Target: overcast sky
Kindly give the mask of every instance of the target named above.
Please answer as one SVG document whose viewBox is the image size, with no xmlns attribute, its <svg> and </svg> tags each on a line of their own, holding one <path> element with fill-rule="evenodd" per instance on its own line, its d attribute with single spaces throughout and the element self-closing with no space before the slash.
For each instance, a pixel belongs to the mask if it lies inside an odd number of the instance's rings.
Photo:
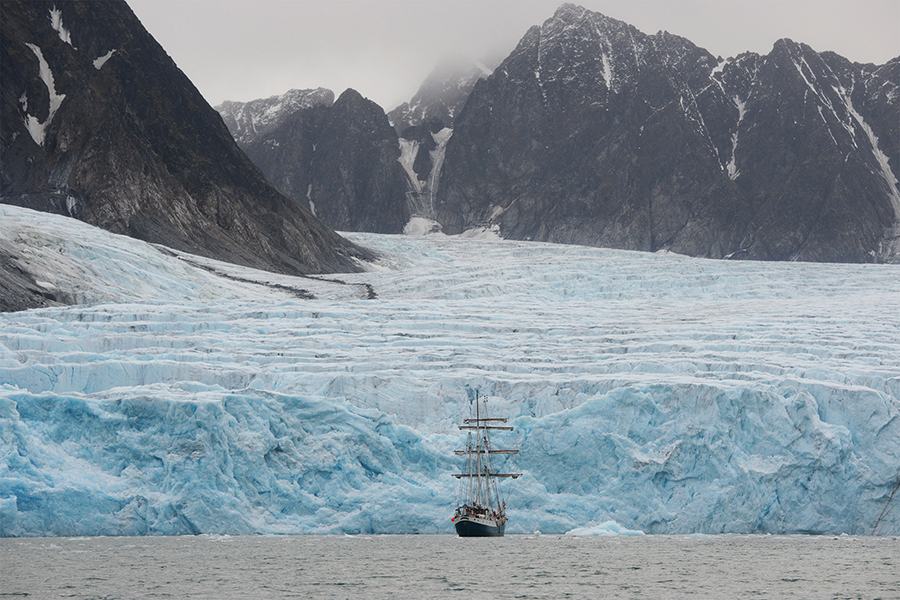
<svg viewBox="0 0 900 600">
<path fill-rule="evenodd" d="M 478 59 L 506 56 L 529 28 L 550 18 L 563 0 L 127 0 L 136 15 L 213 106 L 225 100 L 245 101 L 281 94 L 290 89 L 329 88 L 337 95 L 350 86 L 388 110 L 410 99 L 441 57 L 462 54 Z M 900 2 L 894 0 L 585 0 L 574 3 L 625 22 L 650 35 L 662 30 L 685 37 L 717 56 L 730 57 L 748 51 L 767 54 L 776 40 L 786 37 L 821 51 L 832 50 L 856 62 L 882 64 L 900 55 Z"/>
</svg>

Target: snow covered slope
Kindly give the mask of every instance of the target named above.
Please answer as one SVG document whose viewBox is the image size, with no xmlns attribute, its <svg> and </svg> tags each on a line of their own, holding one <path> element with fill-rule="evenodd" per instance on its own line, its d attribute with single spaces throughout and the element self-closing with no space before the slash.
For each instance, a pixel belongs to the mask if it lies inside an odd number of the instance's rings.
<svg viewBox="0 0 900 600">
<path fill-rule="evenodd" d="M 17 275 L 48 300 L 48 304 L 84 304 L 133 302 L 173 302 L 254 298 L 272 300 L 314 296 L 328 298 L 367 297 L 367 289 L 312 277 L 295 277 L 260 271 L 152 245 L 134 238 L 113 234 L 68 217 L 44 213 L 10 205 L 0 205 L 0 256 L 4 259 L 2 267 L 6 275 Z M 9 290 L 0 290 L 0 307 L 15 304 Z"/>
<path fill-rule="evenodd" d="M 900 526 L 900 266 L 716 261 L 583 247 L 437 236 L 413 237 L 352 234 L 351 239 L 386 256 L 367 273 L 341 276 L 353 293 L 291 299 L 265 286 L 224 282 L 229 294 L 192 298 L 177 286 L 157 286 L 151 301 L 139 301 L 135 281 L 119 275 L 99 304 L 0 314 L 0 535 L 61 535 L 286 532 L 450 532 L 460 431 L 474 388 L 490 396 L 494 412 L 512 417 L 515 428 L 500 443 L 521 449 L 514 466 L 526 474 L 509 488 L 510 532 L 565 532 L 611 521 L 628 530 L 659 532 L 808 532 L 898 535 Z M 116 252 L 64 256 L 102 273 L 118 273 L 117 261 L 142 265 L 144 282 L 167 276 L 194 290 L 201 275 L 213 290 L 215 275 L 186 267 L 183 276 L 156 247 L 133 245 Z M 31 248 L 41 248 L 56 234 L 31 222 Z M 80 229 L 75 236 L 84 248 L 102 245 Z M 360 297 L 367 283 L 377 297 Z"/>
</svg>

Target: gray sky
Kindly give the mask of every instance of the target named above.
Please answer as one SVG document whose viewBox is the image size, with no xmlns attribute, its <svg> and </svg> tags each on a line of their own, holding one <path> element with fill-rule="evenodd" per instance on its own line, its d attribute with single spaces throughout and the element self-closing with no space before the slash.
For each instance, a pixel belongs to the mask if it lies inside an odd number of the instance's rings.
<svg viewBox="0 0 900 600">
<path fill-rule="evenodd" d="M 493 55 L 505 57 L 529 28 L 550 18 L 563 0 L 127 0 L 137 16 L 213 106 L 225 100 L 245 101 L 280 94 L 292 88 L 328 87 L 338 95 L 350 86 L 388 110 L 409 99 L 442 56 L 464 54 L 480 60 Z M 650 35 L 662 30 L 685 37 L 714 54 L 727 58 L 748 51 L 767 54 L 776 40 L 786 37 L 809 45 L 817 51 L 832 50 L 856 62 L 883 64 L 900 54 L 900 0 L 585 0 L 573 3 L 625 22 Z"/>
</svg>

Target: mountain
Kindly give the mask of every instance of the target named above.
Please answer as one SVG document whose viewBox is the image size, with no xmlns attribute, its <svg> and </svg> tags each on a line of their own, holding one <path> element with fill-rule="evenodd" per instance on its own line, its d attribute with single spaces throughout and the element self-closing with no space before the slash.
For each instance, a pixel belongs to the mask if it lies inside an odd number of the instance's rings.
<svg viewBox="0 0 900 600">
<path fill-rule="evenodd" d="M 397 135 L 389 123 L 383 109 L 354 90 L 348 88 L 334 103 L 318 102 L 295 107 L 281 97 L 248 103 L 241 111 L 243 121 L 225 117 L 240 146 L 271 182 L 287 195 L 310 209 L 329 226 L 344 231 L 401 232 L 409 218 L 404 170 L 398 161 L 400 153 Z M 261 126 L 268 115 L 278 115 L 265 126 Z M 247 124 L 259 124 L 251 135 Z"/>
<path fill-rule="evenodd" d="M 806 45 L 780 39 L 766 57 L 750 53 L 723 61 L 685 39 L 663 32 L 647 36 L 630 25 L 567 3 L 540 27 L 533 27 L 491 76 L 477 83 L 456 121 L 446 151 L 434 215 L 448 234 L 486 225 L 498 226 L 502 237 L 654 251 L 665 250 L 701 257 L 856 262 L 896 259 L 900 211 L 898 109 L 900 58 L 881 66 L 854 64 L 833 53 L 818 53 Z"/>
<path fill-rule="evenodd" d="M 329 272 L 358 270 L 357 260 L 371 254 L 342 238 L 315 218 L 308 210 L 277 191 L 236 145 L 222 120 L 123 2 L 12 1 L 2 3 L 2 132 L 0 138 L 0 195 L 2 202 L 71 216 L 105 229 L 185 251 L 248 266 L 289 273 Z"/>
<path fill-rule="evenodd" d="M 399 170 L 389 135 L 375 106 L 335 111 L 336 105 L 296 106 L 289 117 L 285 99 L 274 100 L 277 125 L 252 140 L 244 134 L 251 126 L 228 122 L 250 157 L 279 188 L 299 202 L 309 203 L 331 227 L 397 233 L 408 216 L 426 217 L 451 234 L 474 228 L 491 228 L 506 238 L 655 251 L 665 250 L 699 257 L 852 262 L 900 262 L 900 111 L 900 57 L 880 66 L 859 64 L 787 39 L 779 40 L 767 56 L 749 53 L 724 60 L 667 31 L 648 36 L 628 24 L 566 3 L 541 26 L 530 29 L 513 52 L 492 73 L 472 61 L 450 60 L 440 63 L 411 101 L 388 114 L 399 135 Z M 272 99 L 259 102 L 254 123 L 262 123 Z M 397 184 L 399 172 L 405 179 L 405 192 Z"/>
<path fill-rule="evenodd" d="M 411 126 L 420 126 L 427 122 L 438 120 L 446 126 L 451 126 L 476 82 L 491 74 L 491 69 L 480 62 L 461 56 L 443 58 L 428 76 L 410 101 L 402 104 L 388 113 L 389 120 L 401 136 L 406 137 L 405 131 Z"/>
<path fill-rule="evenodd" d="M 225 101 L 214 109 L 219 112 L 232 135 L 239 145 L 245 145 L 253 142 L 276 129 L 289 117 L 298 111 L 317 106 L 331 106 L 334 102 L 334 93 L 330 90 L 322 88 L 307 90 L 292 89 L 282 95 L 245 102 Z"/>
<path fill-rule="evenodd" d="M 299 202 L 309 206 L 325 223 L 339 230 L 396 233 L 403 231 L 411 216 L 430 216 L 446 143 L 454 119 L 475 83 L 491 71 L 481 63 L 465 58 L 454 57 L 442 60 L 422 85 L 410 103 L 405 103 L 386 116 L 382 108 L 352 90 L 346 90 L 335 103 L 330 90 L 292 90 L 283 95 L 244 103 L 226 102 L 216 107 L 235 139 L 254 163 L 279 190 Z"/>
</svg>

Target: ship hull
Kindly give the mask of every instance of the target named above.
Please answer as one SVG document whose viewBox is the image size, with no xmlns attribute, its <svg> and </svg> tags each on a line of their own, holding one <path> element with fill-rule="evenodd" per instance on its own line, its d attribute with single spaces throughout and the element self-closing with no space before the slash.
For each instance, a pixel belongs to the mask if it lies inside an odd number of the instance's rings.
<svg viewBox="0 0 900 600">
<path fill-rule="evenodd" d="M 462 517 L 464 518 L 458 518 L 455 522 L 456 533 L 461 537 L 500 537 L 504 535 L 505 527 L 505 523 L 500 524 L 490 521 L 482 519 L 475 520 Z"/>
</svg>

